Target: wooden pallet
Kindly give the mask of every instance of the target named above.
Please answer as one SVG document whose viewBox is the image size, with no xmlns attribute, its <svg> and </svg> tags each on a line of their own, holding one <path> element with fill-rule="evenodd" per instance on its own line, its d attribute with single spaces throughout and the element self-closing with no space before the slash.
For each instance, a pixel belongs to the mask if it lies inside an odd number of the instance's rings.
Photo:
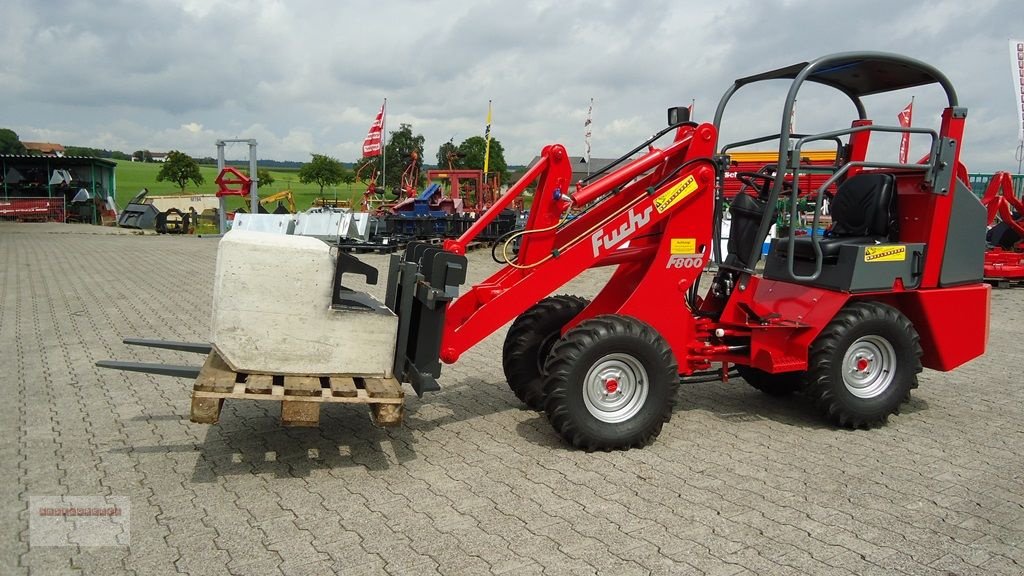
<svg viewBox="0 0 1024 576">
<path fill-rule="evenodd" d="M 372 420 L 378 426 L 390 427 L 400 425 L 403 417 L 404 394 L 398 381 L 393 378 L 386 379 L 339 375 L 323 377 L 242 373 L 233 371 L 216 352 L 212 350 L 194 384 L 191 407 L 191 422 L 217 424 L 224 399 L 243 399 L 281 402 L 281 423 L 286 426 L 318 426 L 321 403 L 365 404 L 369 406 Z"/>
</svg>

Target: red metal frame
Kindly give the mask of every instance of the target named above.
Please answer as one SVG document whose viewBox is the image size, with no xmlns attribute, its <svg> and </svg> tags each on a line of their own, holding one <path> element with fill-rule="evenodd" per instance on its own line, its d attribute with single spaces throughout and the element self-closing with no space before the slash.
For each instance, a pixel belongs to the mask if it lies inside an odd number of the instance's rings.
<svg viewBox="0 0 1024 576">
<path fill-rule="evenodd" d="M 987 210 L 989 227 L 995 224 L 997 217 L 1024 239 L 1024 202 L 1015 194 L 1011 174 L 1003 171 L 994 174 L 984 192 L 982 202 Z M 985 278 L 997 280 L 1024 280 L 1024 246 L 1019 242 L 1010 250 L 1005 250 L 999 247 L 992 248 L 985 253 Z M 1014 212 L 1018 214 L 1015 219 Z"/>
<path fill-rule="evenodd" d="M 491 178 L 486 178 L 482 170 L 460 169 L 434 169 L 427 172 L 426 177 L 428 182 L 440 180 L 448 182 L 448 191 L 447 196 L 453 199 L 463 198 L 465 210 L 487 210 L 497 199 L 500 185 L 496 179 L 497 175 L 492 173 Z M 465 184 L 469 184 L 468 189 L 463 191 Z"/>
<path fill-rule="evenodd" d="M 218 189 L 216 193 L 217 197 L 230 196 L 249 196 L 252 182 L 249 177 L 240 171 L 232 167 L 224 167 L 215 179 Z"/>
</svg>

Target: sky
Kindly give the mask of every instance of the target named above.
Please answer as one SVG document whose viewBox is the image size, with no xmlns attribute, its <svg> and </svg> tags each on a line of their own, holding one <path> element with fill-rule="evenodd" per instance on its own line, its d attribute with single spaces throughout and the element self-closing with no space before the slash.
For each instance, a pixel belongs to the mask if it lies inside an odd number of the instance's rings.
<svg viewBox="0 0 1024 576">
<path fill-rule="evenodd" d="M 711 121 L 719 99 L 734 79 L 840 51 L 887 51 L 918 58 L 946 73 L 969 112 L 962 158 L 971 172 L 1017 171 L 1018 125 L 1007 40 L 1024 38 L 1024 2 L 1017 0 L 858 1 L 800 0 L 486 1 L 208 0 L 115 1 L 0 0 L 0 127 L 12 128 L 22 139 L 119 150 L 183 151 L 194 156 L 216 156 L 216 139 L 256 138 L 259 158 L 305 161 L 315 152 L 350 162 L 360 158 L 362 140 L 386 97 L 388 131 L 405 122 L 426 139 L 424 158 L 432 163 L 441 144 L 484 134 L 488 101 L 493 101 L 492 136 L 502 142 L 508 164 L 526 164 L 547 144 L 562 143 L 572 155 L 584 155 L 584 122 L 592 98 L 592 156 L 617 158 L 665 126 L 665 109 L 694 102 L 695 121 Z M 725 112 L 720 142 L 779 132 L 787 83 L 776 81 L 740 91 Z M 896 124 L 896 115 L 914 97 L 914 126 L 936 128 L 945 97 L 936 85 L 866 98 L 867 115 L 880 124 Z M 835 91 L 812 86 L 798 97 L 795 124 L 798 132 L 845 128 L 855 116 L 852 105 Z M 882 141 L 871 155 L 895 161 L 897 143 Z M 910 153 L 915 157 L 927 151 L 927 137 L 915 137 Z M 229 146 L 228 159 L 249 157 L 246 145 Z"/>
</svg>

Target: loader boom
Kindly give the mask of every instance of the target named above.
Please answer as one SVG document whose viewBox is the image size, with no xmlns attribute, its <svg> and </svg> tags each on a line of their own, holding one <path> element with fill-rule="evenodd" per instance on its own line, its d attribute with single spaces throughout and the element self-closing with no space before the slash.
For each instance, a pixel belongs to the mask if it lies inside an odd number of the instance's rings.
<svg viewBox="0 0 1024 576">
<path fill-rule="evenodd" d="M 519 255 L 491 277 L 474 286 L 449 306 L 441 346 L 441 360 L 451 364 L 471 347 L 588 268 L 620 264 L 619 270 L 580 320 L 603 313 L 632 313 L 649 318 L 648 309 L 659 308 L 667 321 L 659 327 L 670 341 L 681 343 L 692 337 L 692 326 L 678 320 L 689 318 L 685 296 L 707 261 L 711 235 L 711 216 L 715 170 L 710 160 L 713 151 L 714 127 L 709 124 L 679 126 L 674 142 L 663 150 L 653 150 L 586 186 L 571 187 L 568 155 L 561 145 L 545 148 L 532 181 L 524 177 L 502 200 L 507 201 L 534 181 L 538 183 L 529 220 L 520 235 Z M 472 240 L 472 231 L 447 247 L 455 250 Z"/>
</svg>

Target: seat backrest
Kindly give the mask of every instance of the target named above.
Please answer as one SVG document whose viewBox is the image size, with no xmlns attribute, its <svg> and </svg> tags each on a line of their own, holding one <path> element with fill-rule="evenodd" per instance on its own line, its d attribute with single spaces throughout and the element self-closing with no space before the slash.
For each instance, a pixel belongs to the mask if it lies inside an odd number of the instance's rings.
<svg viewBox="0 0 1024 576">
<path fill-rule="evenodd" d="M 893 174 L 883 173 L 861 173 L 849 178 L 838 187 L 835 197 L 830 206 L 833 220 L 831 235 L 838 237 L 861 237 L 870 236 L 895 238 L 896 234 L 896 205 L 895 180 Z"/>
</svg>

